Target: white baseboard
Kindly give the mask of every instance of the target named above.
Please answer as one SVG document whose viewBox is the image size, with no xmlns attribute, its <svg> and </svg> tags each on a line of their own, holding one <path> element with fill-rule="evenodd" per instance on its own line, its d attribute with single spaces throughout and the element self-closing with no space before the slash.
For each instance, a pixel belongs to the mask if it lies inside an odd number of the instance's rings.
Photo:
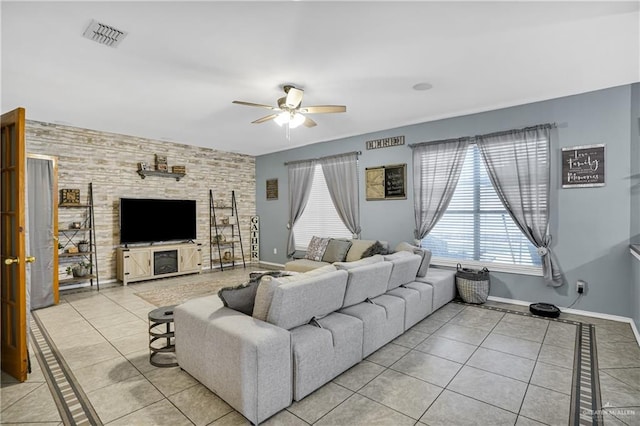
<svg viewBox="0 0 640 426">
<path fill-rule="evenodd" d="M 609 320 L 627 323 L 629 323 L 635 336 L 638 345 L 640 345 L 640 334 L 633 319 L 632 318 L 602 313 L 567 308 L 559 307 L 562 312 L 572 314 Z M 493 301 L 523 306 L 528 306 L 533 302 L 528 302 L 519 300 L 489 296 L 488 299 Z"/>
</svg>

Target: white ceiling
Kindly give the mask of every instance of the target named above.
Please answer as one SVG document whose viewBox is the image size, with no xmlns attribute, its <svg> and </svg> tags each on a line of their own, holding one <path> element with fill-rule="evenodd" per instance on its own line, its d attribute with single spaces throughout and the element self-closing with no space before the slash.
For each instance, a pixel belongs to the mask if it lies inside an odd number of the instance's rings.
<svg viewBox="0 0 640 426">
<path fill-rule="evenodd" d="M 272 1 L 128 2 L 1 2 L 1 111 L 25 106 L 28 119 L 57 123 L 255 155 L 405 125 L 574 94 L 640 81 L 639 62 L 639 2 L 348 2 Z M 253 120 L 268 114 L 269 110 L 232 104 L 233 99 L 275 105 L 286 82 L 305 89 L 303 105 L 346 104 L 347 113 L 311 115 L 318 127 L 291 129 L 290 141 L 276 123 L 250 124 Z M 129 33 L 118 48 L 105 47 L 81 36 L 92 18 Z M 430 91 L 414 91 L 412 86 L 422 81 L 434 85 Z"/>
</svg>

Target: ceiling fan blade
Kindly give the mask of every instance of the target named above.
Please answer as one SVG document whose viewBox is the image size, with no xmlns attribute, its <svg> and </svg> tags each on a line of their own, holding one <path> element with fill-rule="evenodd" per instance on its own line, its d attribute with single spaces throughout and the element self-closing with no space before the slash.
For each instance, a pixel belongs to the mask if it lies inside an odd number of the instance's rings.
<svg viewBox="0 0 640 426">
<path fill-rule="evenodd" d="M 317 123 L 308 117 L 305 117 L 305 121 L 303 123 L 304 126 L 307 127 L 313 127 L 317 125 Z"/>
<path fill-rule="evenodd" d="M 276 118 L 279 114 L 272 114 L 258 119 L 252 122 L 252 124 L 257 124 L 265 122 Z"/>
<path fill-rule="evenodd" d="M 339 113 L 346 112 L 346 106 L 340 105 L 321 105 L 317 106 L 311 106 L 300 108 L 300 113 Z"/>
<path fill-rule="evenodd" d="M 303 95 L 303 90 L 293 87 L 289 87 L 287 93 L 285 103 L 286 106 L 293 109 L 297 108 L 301 103 Z"/>
<path fill-rule="evenodd" d="M 232 103 L 248 106 L 259 107 L 274 110 L 279 110 L 279 108 L 277 107 L 267 105 L 241 101 L 232 101 Z"/>
</svg>

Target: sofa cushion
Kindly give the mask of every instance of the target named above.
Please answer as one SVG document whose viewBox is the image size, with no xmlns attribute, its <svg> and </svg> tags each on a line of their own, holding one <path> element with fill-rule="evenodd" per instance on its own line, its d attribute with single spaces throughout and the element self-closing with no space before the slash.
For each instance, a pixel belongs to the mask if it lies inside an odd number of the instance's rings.
<svg viewBox="0 0 640 426">
<path fill-rule="evenodd" d="M 307 248 L 305 256 L 306 259 L 317 261 L 322 261 L 323 256 L 328 245 L 330 239 L 313 236 Z"/>
<path fill-rule="evenodd" d="M 455 277 L 456 271 L 452 270 L 437 268 L 429 268 L 427 275 L 424 277 L 417 277 L 416 281 L 430 284 L 433 288 L 433 311 L 438 309 L 455 298 L 456 296 L 456 292 Z"/>
<path fill-rule="evenodd" d="M 346 261 L 349 262 L 355 261 L 361 259 L 364 252 L 370 247 L 375 244 L 376 240 L 362 240 L 354 239 L 350 248 L 347 254 Z"/>
<path fill-rule="evenodd" d="M 364 301 L 378 296 L 386 292 L 389 279 L 393 265 L 389 262 L 381 262 L 366 264 L 352 268 L 353 267 L 346 268 L 349 274 L 347 284 L 343 305 L 343 307 L 351 306 Z M 360 262 L 351 262 L 355 264 Z"/>
<path fill-rule="evenodd" d="M 407 251 L 400 251 L 393 254 L 383 256 L 385 260 L 393 263 L 393 267 L 388 285 L 388 290 L 390 290 L 404 284 L 412 282 L 416 280 L 416 276 L 421 260 L 420 256 L 419 256 Z"/>
<path fill-rule="evenodd" d="M 330 263 L 324 262 L 315 261 L 307 259 L 297 259 L 285 263 L 285 269 L 286 271 L 306 273 L 307 272 L 325 266 L 330 265 Z"/>
<path fill-rule="evenodd" d="M 346 271 L 334 271 L 332 272 L 308 276 L 303 279 L 282 283 L 274 288 L 271 304 L 268 311 L 267 322 L 287 330 L 308 323 L 314 318 L 322 317 L 339 309 L 342 305 L 344 297 L 348 275 Z M 282 278 L 285 279 L 302 277 L 311 273 Z"/>
<path fill-rule="evenodd" d="M 417 274 L 418 277 L 425 277 L 427 273 L 429 267 L 432 254 L 430 250 L 420 247 L 412 245 L 406 242 L 400 242 L 395 248 L 396 252 L 401 251 L 405 251 L 412 252 L 416 254 L 420 255 L 422 260 L 419 268 Z"/>
<path fill-rule="evenodd" d="M 263 321 L 267 321 L 267 318 L 272 301 L 273 295 L 275 288 L 284 283 L 289 282 L 301 281 L 307 278 L 336 271 L 334 266 L 330 264 L 301 274 L 280 277 L 276 280 L 274 277 L 266 276 L 261 279 L 256 294 L 252 316 Z"/>
<path fill-rule="evenodd" d="M 370 257 L 364 258 L 356 261 L 350 262 L 336 262 L 332 265 L 339 269 L 347 270 L 360 267 L 366 265 L 368 265 L 381 262 L 385 259 L 380 255 L 375 255 Z"/>
<path fill-rule="evenodd" d="M 330 263 L 339 262 L 343 262 L 352 244 L 352 242 L 348 240 L 337 239 L 331 238 L 329 242 L 322 258 L 322 261 Z"/>
</svg>

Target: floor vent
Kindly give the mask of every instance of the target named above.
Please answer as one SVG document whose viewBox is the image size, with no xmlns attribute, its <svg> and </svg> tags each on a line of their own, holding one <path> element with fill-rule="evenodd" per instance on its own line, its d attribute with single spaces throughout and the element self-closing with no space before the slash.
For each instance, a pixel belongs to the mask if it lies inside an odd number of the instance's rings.
<svg viewBox="0 0 640 426">
<path fill-rule="evenodd" d="M 108 25 L 92 20 L 88 27 L 84 30 L 83 37 L 84 37 L 94 41 L 114 48 L 117 47 L 127 34 L 127 32 L 122 31 Z"/>
</svg>

